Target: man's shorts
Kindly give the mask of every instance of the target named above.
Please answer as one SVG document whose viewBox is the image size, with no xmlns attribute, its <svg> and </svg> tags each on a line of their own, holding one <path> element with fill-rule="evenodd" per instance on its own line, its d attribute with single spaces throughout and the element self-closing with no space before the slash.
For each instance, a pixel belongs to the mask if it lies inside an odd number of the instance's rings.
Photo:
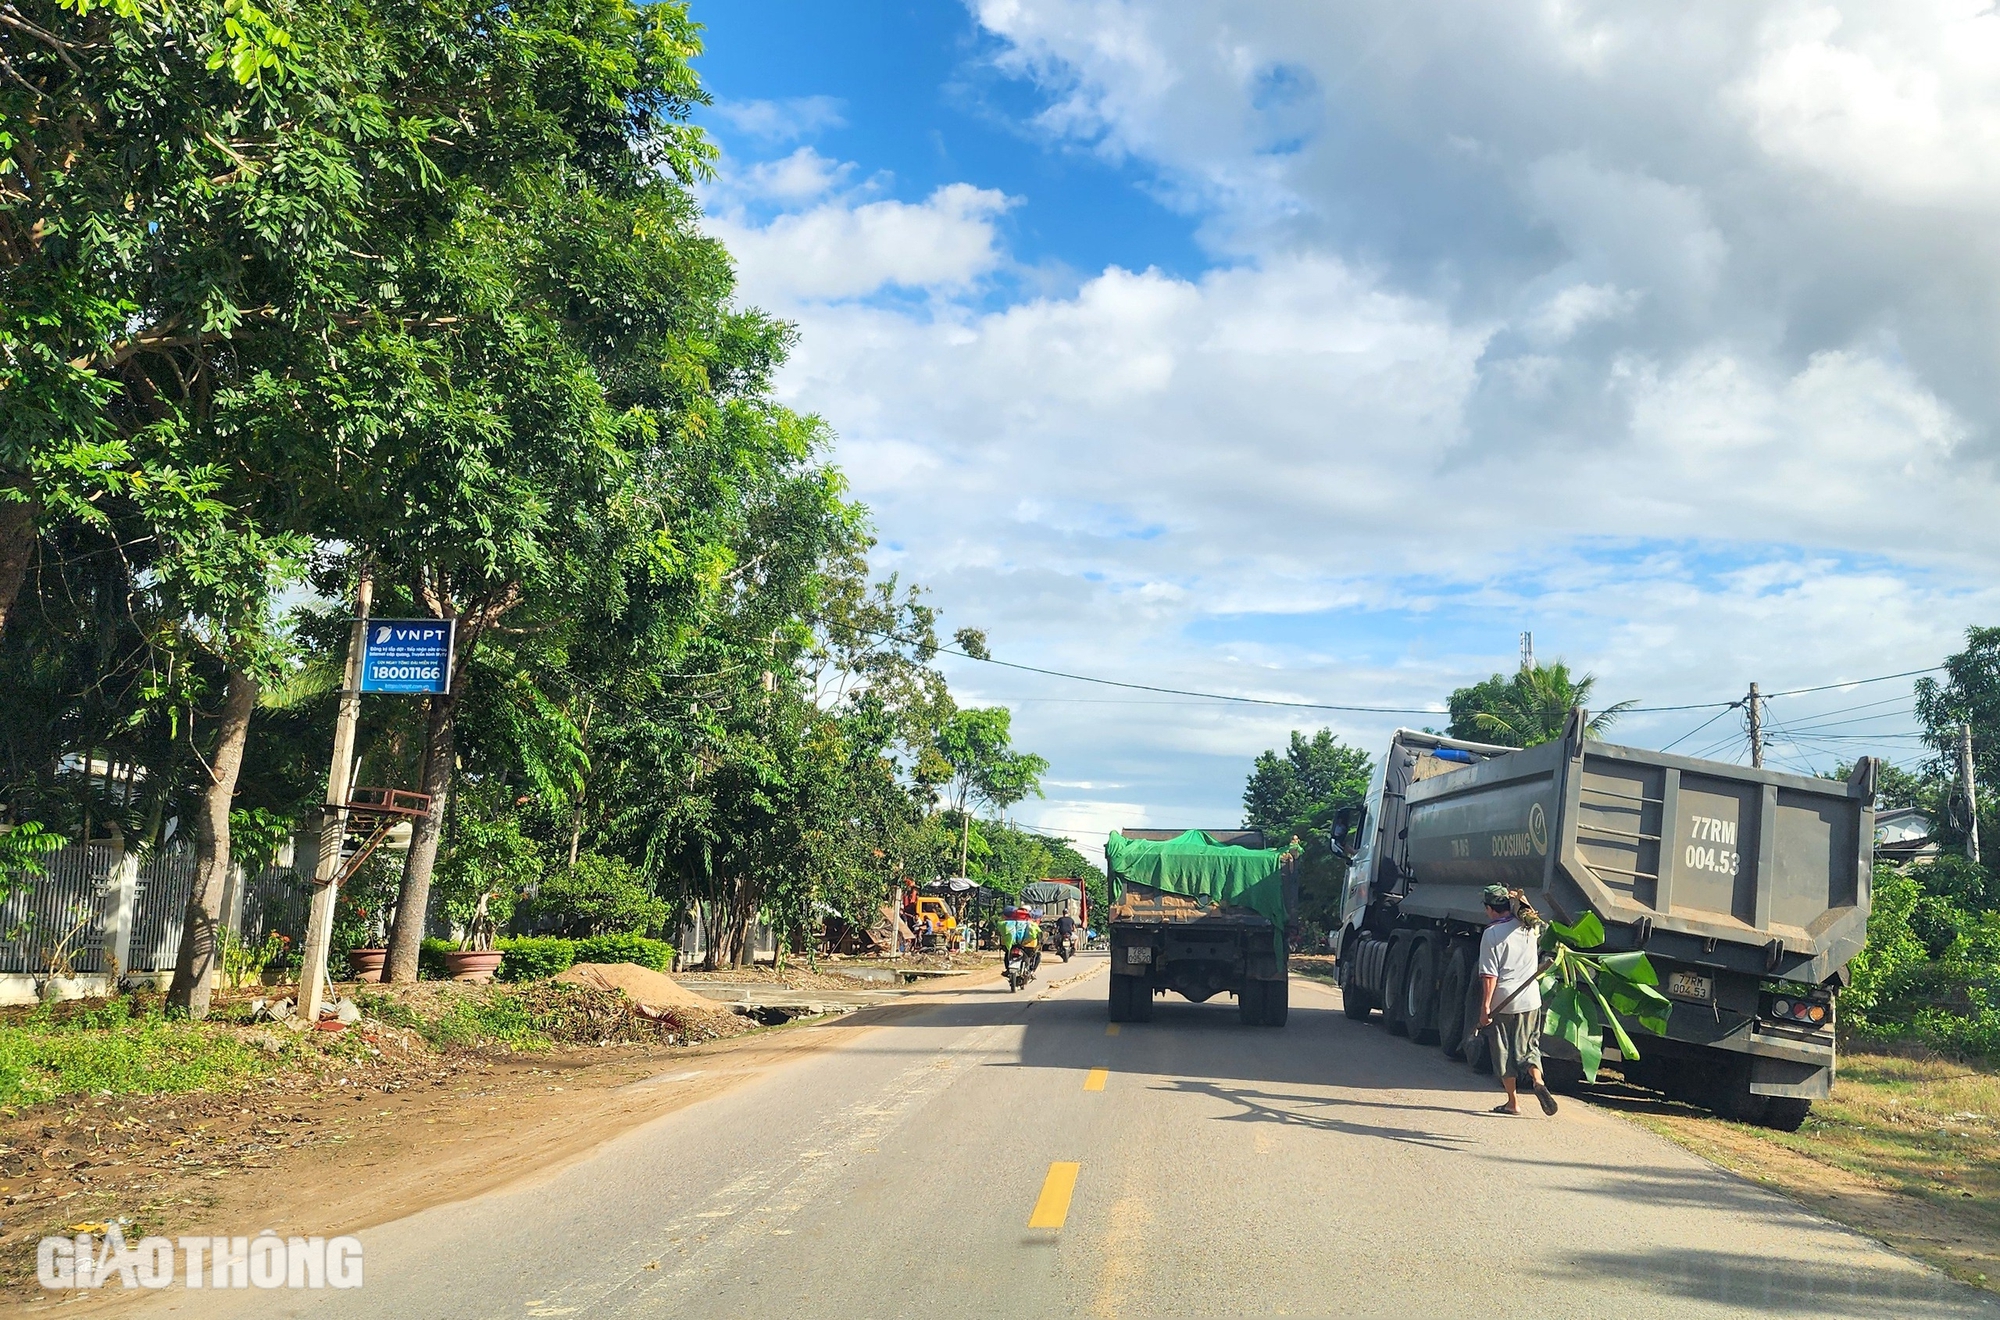
<svg viewBox="0 0 2000 1320">
<path fill-rule="evenodd" d="M 1525 1076 L 1528 1069 L 1541 1067 L 1542 1062 L 1539 1045 L 1545 1011 L 1540 1008 L 1521 1013 L 1502 1013 L 1493 1016 L 1490 1029 L 1496 1077 Z"/>
</svg>

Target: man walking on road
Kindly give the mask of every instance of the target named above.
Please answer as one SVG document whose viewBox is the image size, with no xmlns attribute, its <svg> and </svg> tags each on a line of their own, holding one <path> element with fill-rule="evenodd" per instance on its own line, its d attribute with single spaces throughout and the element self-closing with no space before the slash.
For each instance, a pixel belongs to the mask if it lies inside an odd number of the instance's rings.
<svg viewBox="0 0 2000 1320">
<path fill-rule="evenodd" d="M 1558 1106 L 1543 1081 L 1539 1044 L 1543 1015 L 1538 979 L 1540 973 L 1537 928 L 1541 922 L 1521 893 L 1495 884 L 1484 889 L 1482 898 L 1490 923 L 1482 938 L 1476 969 L 1480 987 L 1479 1028 L 1489 1029 L 1490 1047 L 1507 1099 L 1492 1112 L 1519 1116 L 1518 1081 L 1527 1081 L 1546 1115 L 1555 1115 Z"/>
</svg>

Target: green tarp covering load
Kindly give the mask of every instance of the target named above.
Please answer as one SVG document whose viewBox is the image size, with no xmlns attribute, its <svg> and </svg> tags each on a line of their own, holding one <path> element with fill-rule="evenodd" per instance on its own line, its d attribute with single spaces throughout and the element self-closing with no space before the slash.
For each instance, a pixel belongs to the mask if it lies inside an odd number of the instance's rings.
<svg viewBox="0 0 2000 1320">
<path fill-rule="evenodd" d="M 1022 889 L 1021 900 L 1032 907 L 1044 908 L 1046 915 L 1061 915 L 1065 910 L 1074 918 L 1081 916 L 1083 894 L 1080 886 L 1056 881 L 1044 880 L 1030 883 Z"/>
<path fill-rule="evenodd" d="M 1247 848 L 1220 844 L 1203 831 L 1191 830 L 1164 841 L 1128 839 L 1115 830 L 1106 837 L 1108 893 L 1115 905 L 1128 882 L 1157 890 L 1249 909 L 1272 922 L 1281 959 L 1286 919 L 1281 853 L 1276 850 Z"/>
</svg>

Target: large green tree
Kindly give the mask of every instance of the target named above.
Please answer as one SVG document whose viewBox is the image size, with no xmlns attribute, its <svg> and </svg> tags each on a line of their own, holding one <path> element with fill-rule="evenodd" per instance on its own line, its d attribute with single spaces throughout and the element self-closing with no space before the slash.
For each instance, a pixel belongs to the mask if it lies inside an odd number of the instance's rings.
<svg viewBox="0 0 2000 1320">
<path fill-rule="evenodd" d="M 1270 847 L 1286 848 L 1296 839 L 1301 849 L 1298 864 L 1301 919 L 1329 929 L 1337 923 L 1347 868 L 1332 851 L 1329 842 L 1335 812 L 1364 800 L 1373 766 L 1368 754 L 1343 742 L 1325 727 L 1310 737 L 1294 729 L 1286 749 L 1261 752 L 1254 764 L 1244 791 L 1244 827 L 1262 830 Z"/>
</svg>

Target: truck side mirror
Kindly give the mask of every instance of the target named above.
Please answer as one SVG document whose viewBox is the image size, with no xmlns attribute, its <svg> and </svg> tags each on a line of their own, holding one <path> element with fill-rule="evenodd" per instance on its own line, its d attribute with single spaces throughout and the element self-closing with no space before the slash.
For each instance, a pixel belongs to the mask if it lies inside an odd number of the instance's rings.
<svg viewBox="0 0 2000 1320">
<path fill-rule="evenodd" d="M 1334 815 L 1329 840 L 1331 851 L 1344 862 L 1350 863 L 1354 862 L 1353 849 L 1358 840 L 1362 817 L 1362 809 L 1356 806 L 1347 806 L 1337 809 Z"/>
</svg>

